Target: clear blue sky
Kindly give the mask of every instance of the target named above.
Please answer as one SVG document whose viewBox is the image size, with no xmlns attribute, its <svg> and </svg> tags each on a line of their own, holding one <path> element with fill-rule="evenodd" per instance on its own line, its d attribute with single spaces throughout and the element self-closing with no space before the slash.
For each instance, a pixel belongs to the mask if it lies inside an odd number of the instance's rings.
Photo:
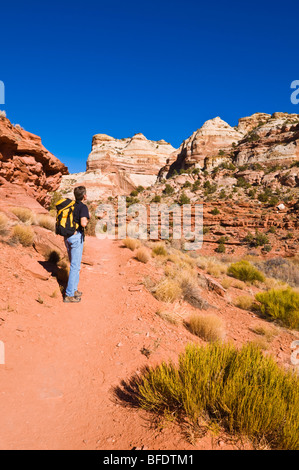
<svg viewBox="0 0 299 470">
<path fill-rule="evenodd" d="M 205 1 L 177 0 L 125 1 L 36 1 L 1 2 L 0 12 L 1 28 L 0 79 L 5 83 L 6 103 L 0 107 L 5 110 L 9 119 L 41 137 L 44 145 L 67 165 L 71 172 L 84 171 L 93 134 L 105 133 L 118 138 L 128 137 L 138 132 L 153 140 L 166 139 L 176 148 L 208 119 L 218 116 L 235 126 L 239 118 L 258 112 L 272 113 L 276 111 L 299 113 L 299 105 L 293 105 L 290 100 L 292 80 L 299 80 L 298 1 Z"/>
</svg>

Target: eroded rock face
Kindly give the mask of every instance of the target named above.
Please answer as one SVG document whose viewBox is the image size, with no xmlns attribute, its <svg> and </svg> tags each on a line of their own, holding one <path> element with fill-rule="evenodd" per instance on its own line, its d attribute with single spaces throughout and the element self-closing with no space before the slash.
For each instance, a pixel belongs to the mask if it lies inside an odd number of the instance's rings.
<svg viewBox="0 0 299 470">
<path fill-rule="evenodd" d="M 10 183 L 15 183 L 24 188 L 26 192 L 44 206 L 48 205 L 50 201 L 49 191 L 55 191 L 59 186 L 63 174 L 67 174 L 68 170 L 66 166 L 43 146 L 39 137 L 24 130 L 18 126 L 13 126 L 8 119 L 2 117 L 0 120 L 0 176 Z"/>
<path fill-rule="evenodd" d="M 233 143 L 237 143 L 244 135 L 218 117 L 207 121 L 206 121 L 202 127 L 195 132 L 186 140 L 182 144 L 178 152 L 178 162 L 183 162 L 183 168 L 187 168 L 194 165 L 197 168 L 204 168 L 206 159 L 209 158 L 211 167 L 213 167 L 211 160 L 213 157 L 217 159 L 217 164 L 221 163 L 222 159 L 218 152 L 225 153 L 224 150 L 231 147 Z"/>
<path fill-rule="evenodd" d="M 251 130 L 238 145 L 235 150 L 233 160 L 236 165 L 241 165 L 253 163 L 263 163 L 267 164 L 280 163 L 290 163 L 299 159 L 299 115 L 295 114 L 279 113 L 275 113 L 268 119 L 263 121 L 261 120 L 259 125 Z"/>
<path fill-rule="evenodd" d="M 223 164 L 232 164 L 239 166 L 257 163 L 270 164 L 291 163 L 299 159 L 299 114 L 276 113 L 272 115 L 264 113 L 256 113 L 251 116 L 240 119 L 237 127 L 232 127 L 218 117 L 205 122 L 203 126 L 182 143 L 176 154 L 172 154 L 167 163 L 160 171 L 159 175 L 161 178 L 169 176 L 175 171 L 192 168 L 198 168 L 210 172 L 215 168 Z M 294 180 L 290 180 L 290 185 L 294 185 Z"/>
<path fill-rule="evenodd" d="M 154 182 L 161 167 L 165 164 L 168 157 L 175 149 L 169 144 L 163 140 L 155 141 L 148 140 L 143 134 L 139 133 L 130 138 L 124 139 L 115 139 L 109 136 L 101 134 L 95 135 L 92 142 L 92 151 L 89 156 L 87 162 L 87 171 L 100 169 L 104 173 L 116 171 L 125 172 L 130 179 L 135 185 L 142 184 L 142 180 L 147 186 L 150 181 Z"/>
<path fill-rule="evenodd" d="M 160 169 L 166 162 L 169 157 L 175 150 L 170 144 L 163 140 L 157 141 L 148 140 L 144 135 L 139 133 L 130 138 L 122 139 L 114 139 L 113 137 L 103 134 L 98 134 L 93 137 L 92 144 L 92 150 L 87 160 L 87 171 L 82 173 L 74 174 L 63 178 L 60 189 L 66 192 L 71 192 L 74 186 L 81 184 L 86 185 L 88 197 L 92 200 L 95 200 L 119 194 L 128 194 L 135 188 L 139 186 L 148 187 L 155 183 Z"/>
</svg>

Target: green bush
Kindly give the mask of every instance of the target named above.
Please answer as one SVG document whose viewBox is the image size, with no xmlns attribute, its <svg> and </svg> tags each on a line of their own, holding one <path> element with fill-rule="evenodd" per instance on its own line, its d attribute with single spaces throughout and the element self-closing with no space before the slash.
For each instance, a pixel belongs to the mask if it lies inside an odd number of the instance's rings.
<svg viewBox="0 0 299 470">
<path fill-rule="evenodd" d="M 151 202 L 156 203 L 160 203 L 161 201 L 161 196 L 159 195 L 155 195 Z"/>
<path fill-rule="evenodd" d="M 136 396 L 139 406 L 147 410 L 161 414 L 167 413 L 183 421 L 186 417 L 192 423 L 196 424 L 201 416 L 217 422 L 232 434 L 246 435 L 256 443 L 263 439 L 273 449 L 299 450 L 299 395 L 298 378 L 295 373 L 281 369 L 271 356 L 264 356 L 258 345 L 246 344 L 240 350 L 229 344 L 212 343 L 205 347 L 190 344 L 179 357 L 178 365 L 164 362 L 159 366 L 150 368 L 138 379 Z"/>
<path fill-rule="evenodd" d="M 218 208 L 214 208 L 211 210 L 211 214 L 214 215 L 218 215 L 220 212 Z"/>
<path fill-rule="evenodd" d="M 231 264 L 228 269 L 227 273 L 233 277 L 239 280 L 246 282 L 251 282 L 257 281 L 264 282 L 265 278 L 263 274 L 259 271 L 249 262 L 245 260 L 241 260 L 241 261 Z"/>
<path fill-rule="evenodd" d="M 260 311 L 264 314 L 281 321 L 281 323 L 289 328 L 299 329 L 299 293 L 291 288 L 285 289 L 272 289 L 266 292 L 262 292 L 258 293 L 255 297 L 260 303 Z"/>
<path fill-rule="evenodd" d="M 180 197 L 178 202 L 179 202 L 180 205 L 189 204 L 190 204 L 190 198 L 183 192 Z"/>
<path fill-rule="evenodd" d="M 163 192 L 166 195 L 172 195 L 174 191 L 173 187 L 171 185 L 167 184 L 166 184 L 164 189 Z"/>
</svg>

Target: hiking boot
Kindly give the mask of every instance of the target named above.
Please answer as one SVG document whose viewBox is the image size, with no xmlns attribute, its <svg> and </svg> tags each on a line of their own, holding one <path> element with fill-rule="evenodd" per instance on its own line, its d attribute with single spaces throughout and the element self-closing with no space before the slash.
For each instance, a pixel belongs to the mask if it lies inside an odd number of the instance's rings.
<svg viewBox="0 0 299 470">
<path fill-rule="evenodd" d="M 83 293 L 82 292 L 77 290 L 74 294 L 74 297 L 78 298 L 76 297 L 81 297 Z"/>
<path fill-rule="evenodd" d="M 77 303 L 81 301 L 81 297 L 77 297 L 73 296 L 74 297 L 66 296 L 65 296 L 63 301 L 66 303 Z"/>
</svg>

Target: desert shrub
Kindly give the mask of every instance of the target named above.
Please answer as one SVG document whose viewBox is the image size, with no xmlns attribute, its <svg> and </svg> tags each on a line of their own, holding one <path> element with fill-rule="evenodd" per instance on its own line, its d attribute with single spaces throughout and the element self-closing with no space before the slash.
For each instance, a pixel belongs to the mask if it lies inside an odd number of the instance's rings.
<svg viewBox="0 0 299 470">
<path fill-rule="evenodd" d="M 161 196 L 159 195 L 155 195 L 151 202 L 156 203 L 160 203 L 161 201 Z"/>
<path fill-rule="evenodd" d="M 18 217 L 18 219 L 22 221 L 24 223 L 31 224 L 34 216 L 31 210 L 26 208 L 20 207 L 15 207 L 11 209 L 11 212 Z"/>
<path fill-rule="evenodd" d="M 56 204 L 59 200 L 63 198 L 62 193 L 57 191 L 55 191 L 52 195 L 51 202 L 50 200 L 49 210 L 55 210 L 56 212 Z"/>
<path fill-rule="evenodd" d="M 179 204 L 182 205 L 186 204 L 190 204 L 190 198 L 183 192 L 180 196 L 180 197 L 178 201 Z"/>
<path fill-rule="evenodd" d="M 34 233 L 31 227 L 19 225 L 15 225 L 13 228 L 12 233 L 12 237 L 11 237 L 14 242 L 21 243 L 24 247 L 31 246 L 32 246 L 34 239 Z"/>
<path fill-rule="evenodd" d="M 299 329 L 299 293 L 291 288 L 285 289 L 271 289 L 266 292 L 258 292 L 255 297 L 260 304 L 259 308 L 261 313 L 274 319 L 278 320 L 287 327 L 293 329 Z"/>
<path fill-rule="evenodd" d="M 166 184 L 164 189 L 163 192 L 166 195 L 172 195 L 174 191 L 173 187 L 171 185 L 167 184 Z"/>
<path fill-rule="evenodd" d="M 263 282 L 265 279 L 264 275 L 253 266 L 250 262 L 245 260 L 241 260 L 241 261 L 234 263 L 230 265 L 227 271 L 228 274 L 235 278 L 245 282 L 251 282 L 258 281 Z"/>
<path fill-rule="evenodd" d="M 126 203 L 127 207 L 129 207 L 134 204 L 138 204 L 140 202 L 138 198 L 131 196 L 127 196 L 126 199 Z"/>
<path fill-rule="evenodd" d="M 265 246 L 264 244 L 263 251 L 268 252 L 270 252 L 272 250 L 272 246 L 270 244 L 266 244 Z"/>
<path fill-rule="evenodd" d="M 192 186 L 191 182 L 189 181 L 185 181 L 184 185 L 183 183 L 183 188 L 191 188 Z"/>
<path fill-rule="evenodd" d="M 156 312 L 156 316 L 157 315 L 164 320 L 172 324 L 176 325 L 180 322 L 178 322 L 178 318 L 170 312 L 166 311 L 162 309 L 158 309 Z"/>
<path fill-rule="evenodd" d="M 215 251 L 218 253 L 225 253 L 226 250 L 225 245 L 223 242 L 220 242 L 216 248 Z"/>
<path fill-rule="evenodd" d="M 268 239 L 267 235 L 260 232 L 256 231 L 254 242 L 254 246 L 261 246 L 269 243 L 269 239 Z"/>
<path fill-rule="evenodd" d="M 141 247 L 137 250 L 136 255 L 136 259 L 141 262 L 146 263 L 150 260 L 150 255 L 148 251 L 145 247 Z"/>
<path fill-rule="evenodd" d="M 55 232 L 56 220 L 55 218 L 45 214 L 38 214 L 36 217 L 36 221 L 38 225 L 42 227 L 52 231 Z"/>
<path fill-rule="evenodd" d="M 218 208 L 214 208 L 211 210 L 211 214 L 214 215 L 218 215 L 220 212 Z"/>
<path fill-rule="evenodd" d="M 200 180 L 196 180 L 193 184 L 191 190 L 193 191 L 197 191 L 200 187 Z"/>
<path fill-rule="evenodd" d="M 189 270 L 185 269 L 185 270 L 178 272 L 177 279 L 180 285 L 183 294 L 184 300 L 194 307 L 199 309 L 203 309 L 207 308 L 208 304 L 202 297 L 200 289 L 198 285 L 196 275 L 196 271 Z"/>
<path fill-rule="evenodd" d="M 8 221 L 8 217 L 3 213 L 0 213 L 0 235 L 5 235 L 7 232 Z"/>
<path fill-rule="evenodd" d="M 152 252 L 153 256 L 167 256 L 168 254 L 164 244 L 162 243 L 158 243 L 152 248 Z"/>
<path fill-rule="evenodd" d="M 137 239 L 132 238 L 128 237 L 127 238 L 123 240 L 123 245 L 127 248 L 128 248 L 133 251 L 140 246 L 140 241 Z"/>
<path fill-rule="evenodd" d="M 208 417 L 232 434 L 245 435 L 257 444 L 262 440 L 273 449 L 299 450 L 299 391 L 297 375 L 280 367 L 270 355 L 265 356 L 258 346 L 251 343 L 245 344 L 239 349 L 229 344 L 221 344 L 216 342 L 206 346 L 188 345 L 184 353 L 179 356 L 178 364 L 164 362 L 158 366 L 148 368 L 136 382 L 136 396 L 139 407 L 162 415 L 166 412 L 182 422 L 187 418 L 189 422 L 196 424 L 200 417 Z"/>
<path fill-rule="evenodd" d="M 157 299 L 158 300 L 165 302 L 169 302 L 171 303 L 178 299 L 182 296 L 182 290 L 177 280 L 166 277 L 165 277 L 157 284 L 154 290 L 154 295 Z"/>
<path fill-rule="evenodd" d="M 96 227 L 98 219 L 97 218 L 95 214 L 96 210 L 95 208 L 88 205 L 89 212 L 90 218 L 86 227 L 85 228 L 85 235 L 90 236 L 96 236 Z"/>
<path fill-rule="evenodd" d="M 254 302 L 254 298 L 248 295 L 243 295 L 238 297 L 237 297 L 234 303 L 234 305 L 238 307 L 239 308 L 246 310 L 251 310 Z"/>
<path fill-rule="evenodd" d="M 207 196 L 216 192 L 217 190 L 217 184 L 215 183 L 211 184 L 209 180 L 205 181 L 204 186 L 203 184 L 204 190 L 204 195 Z"/>
<path fill-rule="evenodd" d="M 137 193 L 140 193 L 144 191 L 146 189 L 141 185 L 139 185 L 136 189 Z"/>
<path fill-rule="evenodd" d="M 224 336 L 224 325 L 222 319 L 217 316 L 212 314 L 207 315 L 203 315 L 193 314 L 187 324 L 187 326 L 191 333 L 196 335 L 206 341 L 212 342 L 213 341 L 219 341 L 223 340 Z"/>
<path fill-rule="evenodd" d="M 224 274 L 226 274 L 228 268 L 227 267 L 225 264 L 212 258 L 208 258 L 207 263 L 206 269 L 207 273 L 217 278 Z"/>
<path fill-rule="evenodd" d="M 276 257 L 278 258 L 274 258 L 257 263 L 257 267 L 261 270 L 268 276 L 273 278 L 278 279 L 287 283 L 294 287 L 299 286 L 299 267 L 297 266 L 289 260 L 281 257 Z"/>
<path fill-rule="evenodd" d="M 251 328 L 251 331 L 258 335 L 265 337 L 266 340 L 268 341 L 272 341 L 272 340 L 277 334 L 277 332 L 275 328 L 270 328 L 266 327 L 263 325 L 258 325 L 256 326 Z"/>
</svg>

